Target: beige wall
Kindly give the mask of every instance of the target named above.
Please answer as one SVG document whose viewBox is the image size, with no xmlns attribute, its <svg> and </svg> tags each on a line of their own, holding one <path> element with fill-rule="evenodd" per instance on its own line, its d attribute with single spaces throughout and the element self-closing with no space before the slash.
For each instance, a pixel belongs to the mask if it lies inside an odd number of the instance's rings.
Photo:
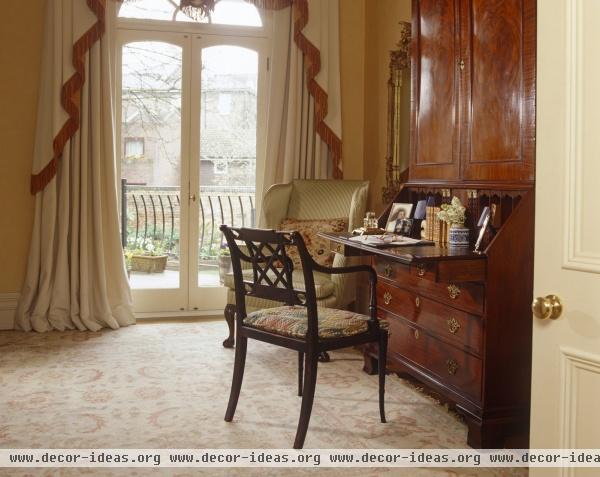
<svg viewBox="0 0 600 477">
<path fill-rule="evenodd" d="M 0 294 L 20 291 L 24 275 L 29 244 L 33 217 L 33 199 L 29 192 L 29 179 L 31 171 L 39 79 L 39 74 L 43 28 L 43 0 L 28 2 L 21 0 L 3 0 L 0 21 L 0 82 L 1 109 L 0 116 L 0 142 L 1 146 L 0 163 Z"/>
<path fill-rule="evenodd" d="M 344 178 L 365 178 L 371 181 L 369 208 L 379 213 L 384 208 L 381 199 L 381 190 L 385 182 L 385 161 L 387 137 L 387 82 L 389 74 L 389 51 L 395 49 L 400 37 L 399 22 L 411 20 L 411 0 L 340 0 L 340 17 L 343 139 L 344 155 Z"/>
<path fill-rule="evenodd" d="M 364 130 L 365 124 L 364 105 L 365 83 L 365 0 L 341 0 L 340 5 L 340 57 L 342 113 L 343 149 L 343 160 L 344 178 L 349 179 L 364 179 Z"/>
</svg>

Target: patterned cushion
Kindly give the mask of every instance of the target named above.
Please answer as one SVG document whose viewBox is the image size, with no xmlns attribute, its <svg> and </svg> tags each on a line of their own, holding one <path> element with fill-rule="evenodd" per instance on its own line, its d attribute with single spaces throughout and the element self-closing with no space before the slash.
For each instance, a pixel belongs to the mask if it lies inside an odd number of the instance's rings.
<svg viewBox="0 0 600 477">
<path fill-rule="evenodd" d="M 348 219 L 302 220 L 288 218 L 283 220 L 277 230 L 288 231 L 296 231 L 300 233 L 312 258 L 320 265 L 328 267 L 332 266 L 335 254 L 329 249 L 329 241 L 318 236 L 318 232 L 343 232 L 348 230 Z M 288 255 L 293 262 L 295 268 L 301 268 L 301 261 L 297 247 L 288 247 Z"/>
<path fill-rule="evenodd" d="M 307 309 L 302 306 L 281 306 L 256 311 L 249 314 L 243 321 L 245 325 L 282 335 L 298 338 L 302 338 L 306 336 L 308 324 Z M 349 311 L 330 308 L 318 308 L 319 332 L 319 337 L 323 339 L 352 336 L 366 332 L 368 327 L 368 316 Z M 388 323 L 381 319 L 379 323 L 382 328 L 387 329 Z"/>
<path fill-rule="evenodd" d="M 331 296 L 334 292 L 334 285 L 330 278 L 330 275 L 318 272 L 313 272 L 313 276 L 315 285 L 315 291 L 317 299 L 322 299 Z M 292 280 L 294 289 L 305 292 L 303 270 L 294 270 L 292 273 Z M 232 271 L 225 276 L 224 285 L 228 288 L 235 289 L 234 277 Z M 243 269 L 242 274 L 246 280 L 253 281 L 253 269 Z M 270 271 L 266 274 L 273 279 L 274 273 Z"/>
</svg>

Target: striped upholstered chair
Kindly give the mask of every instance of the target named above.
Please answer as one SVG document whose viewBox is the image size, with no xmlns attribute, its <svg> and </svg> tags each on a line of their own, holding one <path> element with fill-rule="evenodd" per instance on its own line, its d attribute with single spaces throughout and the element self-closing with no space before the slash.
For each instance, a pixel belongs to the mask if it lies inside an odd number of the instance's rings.
<svg viewBox="0 0 600 477">
<path fill-rule="evenodd" d="M 361 226 L 366 212 L 368 189 L 369 185 L 367 181 L 317 180 L 295 180 L 290 183 L 273 185 L 265 194 L 262 204 L 262 213 L 259 223 L 260 227 L 268 229 L 295 230 L 294 221 L 301 225 L 316 221 L 315 230 L 320 227 L 319 221 L 325 226 L 342 226 L 349 231 Z M 356 278 L 354 274 L 346 275 L 332 275 L 315 271 L 314 278 L 318 306 L 339 309 L 345 309 L 356 300 Z M 229 335 L 223 343 L 225 347 L 234 347 L 235 299 L 235 286 L 233 274 L 229 273 L 225 280 L 225 285 L 228 289 L 227 302 L 224 313 L 229 329 Z M 309 250 L 315 258 L 323 258 L 319 262 L 326 266 L 343 267 L 354 264 L 354 259 L 337 254 L 326 257 L 330 250 Z M 246 308 L 249 313 L 256 310 L 281 306 L 281 302 L 252 297 L 246 297 Z M 299 289 L 303 289 L 304 281 L 302 270 L 296 269 L 293 276 L 294 286 Z M 245 265 L 244 273 L 250 275 L 252 271 L 250 266 Z M 324 257 L 316 256 L 323 251 Z M 306 242 L 311 237 L 304 236 Z M 329 257 L 331 263 L 326 263 Z"/>
</svg>

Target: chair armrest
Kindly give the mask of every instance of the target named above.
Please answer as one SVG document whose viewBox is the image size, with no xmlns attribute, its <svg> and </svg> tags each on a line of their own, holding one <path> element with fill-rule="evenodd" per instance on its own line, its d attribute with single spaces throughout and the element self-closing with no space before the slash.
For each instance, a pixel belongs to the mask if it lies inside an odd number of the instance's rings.
<svg viewBox="0 0 600 477">
<path fill-rule="evenodd" d="M 369 277 L 370 301 L 369 305 L 370 317 L 372 321 L 377 321 L 377 297 L 376 293 L 377 275 L 373 267 L 366 265 L 359 265 L 340 267 L 326 267 L 317 263 L 311 258 L 313 271 L 318 271 L 323 273 L 332 274 L 364 273 L 368 273 Z"/>
<path fill-rule="evenodd" d="M 320 272 L 330 274 L 344 274 L 351 273 L 364 272 L 369 273 L 370 277 L 368 278 L 376 283 L 377 277 L 375 270 L 371 266 L 367 265 L 357 265 L 341 267 L 326 267 L 319 264 L 313 260 L 313 269 Z"/>
</svg>

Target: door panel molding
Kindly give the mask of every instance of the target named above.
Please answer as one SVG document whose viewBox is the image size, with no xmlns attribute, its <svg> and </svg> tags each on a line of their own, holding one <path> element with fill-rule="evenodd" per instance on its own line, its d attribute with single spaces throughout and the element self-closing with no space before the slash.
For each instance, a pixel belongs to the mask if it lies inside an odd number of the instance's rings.
<svg viewBox="0 0 600 477">
<path fill-rule="evenodd" d="M 583 447 L 590 443 L 582 442 L 576 437 L 581 436 L 584 427 L 590 429 L 586 425 L 591 417 L 587 415 L 581 415 L 580 409 L 596 409 L 597 394 L 585 393 L 580 390 L 590 384 L 600 390 L 600 356 L 566 347 L 560 347 L 561 357 L 562 379 L 560 414 L 560 440 L 562 447 L 569 449 Z M 567 476 L 575 476 L 575 468 L 571 469 L 564 468 L 561 475 Z"/>
<path fill-rule="evenodd" d="M 566 110 L 565 134 L 566 140 L 565 196 L 565 242 L 563 268 L 595 273 L 600 273 L 600 243 L 598 236 L 600 229 L 597 219 L 597 211 L 600 204 L 595 189 L 594 179 L 600 175 L 600 167 L 592 154 L 600 145 L 600 138 L 592 132 L 600 127 L 600 117 L 597 112 L 600 107 L 600 95 L 594 89 L 600 80 L 600 60 L 593 55 L 584 55 L 586 36 L 596 29 L 594 22 L 600 13 L 600 5 L 593 0 L 566 0 L 565 5 L 566 39 L 565 63 L 568 71 L 565 84 Z"/>
</svg>

